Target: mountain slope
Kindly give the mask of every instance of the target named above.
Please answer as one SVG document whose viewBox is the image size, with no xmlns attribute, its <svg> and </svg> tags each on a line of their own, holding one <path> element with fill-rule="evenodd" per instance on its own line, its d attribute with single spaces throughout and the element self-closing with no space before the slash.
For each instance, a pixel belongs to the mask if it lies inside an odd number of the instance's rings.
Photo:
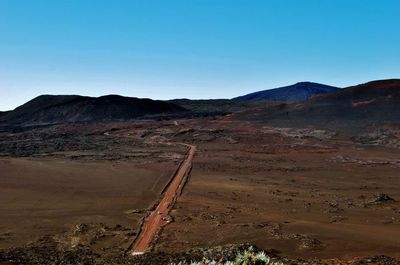
<svg viewBox="0 0 400 265">
<path fill-rule="evenodd" d="M 293 85 L 278 88 L 256 92 L 234 98 L 236 100 L 263 100 L 286 101 L 298 101 L 305 100 L 313 96 L 321 94 L 330 93 L 335 91 L 339 89 L 339 88 L 322 84 L 310 82 L 301 82 Z"/>
<path fill-rule="evenodd" d="M 0 111 L 0 117 L 5 115 L 10 111 Z"/>
<path fill-rule="evenodd" d="M 306 126 L 310 125 L 321 126 L 360 126 L 389 123 L 396 124 L 400 124 L 400 79 L 392 79 L 388 80 L 381 80 L 342 89 L 330 94 L 316 96 L 303 102 L 288 104 L 283 104 L 273 107 L 255 110 L 249 110 L 245 113 L 241 114 L 243 118 L 249 118 L 281 126 Z"/>
<path fill-rule="evenodd" d="M 59 96 L 49 95 L 42 95 L 24 104 L 12 111 L 0 116 L 0 122 L 11 124 L 43 124 L 69 122 L 92 121 L 121 120 L 127 120 L 149 115 L 184 112 L 185 109 L 172 103 L 148 99 L 142 99 L 130 97 L 124 97 L 116 95 L 109 95 L 96 98 L 72 95 L 63 95 Z"/>
<path fill-rule="evenodd" d="M 188 110 L 199 113 L 228 113 L 258 106 L 264 106 L 268 104 L 275 104 L 275 101 L 243 101 L 227 99 L 208 99 L 202 100 L 180 99 L 169 100 L 169 102 L 176 104 Z"/>
</svg>

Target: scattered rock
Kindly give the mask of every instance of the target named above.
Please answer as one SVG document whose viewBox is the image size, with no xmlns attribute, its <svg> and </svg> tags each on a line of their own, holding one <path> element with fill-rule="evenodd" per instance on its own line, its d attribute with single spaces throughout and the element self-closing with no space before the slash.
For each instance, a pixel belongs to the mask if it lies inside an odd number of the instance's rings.
<svg viewBox="0 0 400 265">
<path fill-rule="evenodd" d="M 324 244 L 319 240 L 315 238 L 305 237 L 301 239 L 297 247 L 300 250 L 317 251 L 322 250 L 325 248 L 325 244 Z"/>
<path fill-rule="evenodd" d="M 348 219 L 347 217 L 338 215 L 336 216 L 331 216 L 329 222 L 331 223 L 335 223 L 343 221 Z"/>
<path fill-rule="evenodd" d="M 384 193 L 382 193 L 375 195 L 375 196 L 370 202 L 370 203 L 375 204 L 382 204 L 386 203 L 395 202 L 395 200 L 393 198 L 388 195 Z"/>
</svg>

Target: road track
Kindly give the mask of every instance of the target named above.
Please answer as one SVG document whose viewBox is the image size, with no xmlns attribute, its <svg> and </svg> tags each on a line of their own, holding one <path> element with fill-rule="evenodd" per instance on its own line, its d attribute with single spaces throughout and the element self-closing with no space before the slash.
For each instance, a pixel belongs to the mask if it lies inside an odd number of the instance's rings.
<svg viewBox="0 0 400 265">
<path fill-rule="evenodd" d="M 139 235 L 133 245 L 132 251 L 132 255 L 137 255 L 142 254 L 147 251 L 150 247 L 152 242 L 159 231 L 160 231 L 161 227 L 168 223 L 169 218 L 169 212 L 172 208 L 183 187 L 185 178 L 189 174 L 191 167 L 193 158 L 196 148 L 194 145 L 180 143 L 190 148 L 185 159 L 181 164 L 180 168 L 177 171 L 165 192 L 163 197 L 155 209 L 146 218 L 143 223 L 141 231 Z"/>
</svg>

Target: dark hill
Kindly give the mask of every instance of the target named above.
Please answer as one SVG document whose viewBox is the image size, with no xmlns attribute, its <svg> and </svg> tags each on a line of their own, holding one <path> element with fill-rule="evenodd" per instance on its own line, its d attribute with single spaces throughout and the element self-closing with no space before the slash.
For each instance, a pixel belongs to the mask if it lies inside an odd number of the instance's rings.
<svg viewBox="0 0 400 265">
<path fill-rule="evenodd" d="M 0 111 L 0 117 L 5 115 L 10 112 L 8 111 Z"/>
<path fill-rule="evenodd" d="M 303 102 L 288 104 L 281 104 L 277 106 L 250 111 L 242 114 L 242 118 L 249 118 L 281 126 L 304 126 L 313 125 L 321 127 L 338 127 L 386 124 L 400 124 L 400 79 L 392 79 L 390 80 L 382 80 L 345 88 L 330 94 L 322 95 L 317 96 Z"/>
<path fill-rule="evenodd" d="M 42 95 L 18 107 L 14 110 L 0 116 L 0 122 L 11 124 L 48 124 L 68 122 L 97 121 L 124 120 L 132 119 L 149 115 L 153 115 L 177 113 L 186 111 L 185 109 L 175 104 L 169 102 L 147 99 L 143 99 L 113 95 L 98 97 L 90 97 L 71 95 L 62 95 L 58 96 L 50 95 Z"/>
<path fill-rule="evenodd" d="M 322 84 L 310 82 L 301 82 L 293 85 L 272 89 L 256 92 L 234 98 L 236 100 L 263 100 L 286 101 L 298 101 L 305 100 L 311 97 L 316 95 L 330 93 L 335 91 L 339 89 L 339 88 Z"/>
<path fill-rule="evenodd" d="M 276 104 L 276 101 L 245 101 L 226 99 L 206 99 L 202 100 L 180 99 L 174 99 L 169 101 L 182 107 L 188 110 L 198 113 L 224 113 L 224 114 L 255 107 L 260 106 L 265 106 L 269 104 Z"/>
</svg>

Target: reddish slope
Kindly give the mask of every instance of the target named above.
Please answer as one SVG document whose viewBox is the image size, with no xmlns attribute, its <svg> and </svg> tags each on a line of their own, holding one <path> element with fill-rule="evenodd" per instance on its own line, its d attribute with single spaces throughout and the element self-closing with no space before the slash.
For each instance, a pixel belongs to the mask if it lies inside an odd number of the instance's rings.
<svg viewBox="0 0 400 265">
<path fill-rule="evenodd" d="M 400 122 L 400 79 L 391 79 L 372 82 L 346 88 L 333 93 L 314 97 L 306 101 L 290 104 L 282 104 L 278 106 L 254 110 L 250 110 L 239 115 L 240 118 L 256 120 L 271 124 L 282 126 L 305 126 L 312 125 L 324 127 L 331 127 L 340 126 L 340 127 L 373 125 L 386 123 L 397 124 Z"/>
</svg>

